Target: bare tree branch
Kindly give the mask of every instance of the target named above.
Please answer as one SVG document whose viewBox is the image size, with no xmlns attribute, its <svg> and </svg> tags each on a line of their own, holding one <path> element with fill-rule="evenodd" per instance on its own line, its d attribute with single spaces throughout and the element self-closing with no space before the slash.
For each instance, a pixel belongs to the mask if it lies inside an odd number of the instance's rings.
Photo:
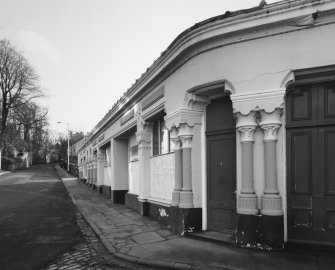
<svg viewBox="0 0 335 270">
<path fill-rule="evenodd" d="M 29 103 L 33 99 L 44 97 L 45 93 L 41 88 L 39 84 L 39 78 L 34 69 L 23 56 L 7 39 L 0 40 L 0 106 L 1 112 L 0 135 L 0 148 L 2 149 L 4 142 L 4 136 L 8 122 L 8 117 L 11 110 L 16 109 Z"/>
</svg>

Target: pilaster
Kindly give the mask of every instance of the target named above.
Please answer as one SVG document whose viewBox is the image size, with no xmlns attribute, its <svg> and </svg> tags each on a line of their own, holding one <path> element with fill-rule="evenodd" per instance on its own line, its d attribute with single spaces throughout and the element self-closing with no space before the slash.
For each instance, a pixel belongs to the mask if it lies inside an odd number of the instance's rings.
<svg viewBox="0 0 335 270">
<path fill-rule="evenodd" d="M 136 133 L 136 137 L 138 145 L 139 172 L 139 195 L 138 200 L 144 202 L 150 195 L 150 167 L 151 145 L 152 123 L 148 122 L 143 122 L 140 126 L 141 129 Z"/>
<path fill-rule="evenodd" d="M 102 186 L 104 183 L 104 155 L 102 150 L 98 149 L 97 152 L 97 184 L 98 186 Z"/>
<path fill-rule="evenodd" d="M 171 140 L 174 144 L 175 160 L 175 185 L 174 190 L 172 194 L 172 197 L 171 206 L 178 206 L 180 202 L 180 195 L 182 187 L 182 179 L 183 175 L 182 164 L 182 145 L 181 141 L 178 137 L 178 135 L 179 129 L 175 127 L 172 127 L 170 134 Z"/>
<path fill-rule="evenodd" d="M 194 206 L 193 202 L 192 179 L 192 162 L 191 158 L 192 150 L 192 140 L 193 136 L 192 131 L 192 127 L 186 124 L 181 124 L 178 137 L 182 143 L 182 189 L 180 195 L 180 199 L 179 208 L 193 208 Z"/>
</svg>

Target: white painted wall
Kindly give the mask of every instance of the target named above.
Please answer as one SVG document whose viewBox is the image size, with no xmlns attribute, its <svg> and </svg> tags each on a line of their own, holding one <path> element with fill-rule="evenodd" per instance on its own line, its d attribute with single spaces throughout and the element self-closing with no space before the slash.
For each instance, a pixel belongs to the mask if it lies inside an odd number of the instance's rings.
<svg viewBox="0 0 335 270">
<path fill-rule="evenodd" d="M 110 146 L 106 148 L 106 152 L 107 164 L 105 161 L 104 168 L 104 172 L 103 185 L 107 186 L 111 186 L 112 172 L 112 170 L 111 163 L 107 161 L 110 161 L 111 159 L 111 148 Z"/>
</svg>

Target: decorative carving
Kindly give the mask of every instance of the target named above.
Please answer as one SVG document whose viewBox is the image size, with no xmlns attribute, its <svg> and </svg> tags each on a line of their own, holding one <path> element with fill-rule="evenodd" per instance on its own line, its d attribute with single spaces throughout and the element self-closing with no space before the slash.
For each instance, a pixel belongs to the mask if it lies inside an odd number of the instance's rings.
<svg viewBox="0 0 335 270">
<path fill-rule="evenodd" d="M 141 127 L 143 128 L 142 130 L 135 133 L 136 135 L 136 139 L 138 144 L 138 148 L 140 149 L 143 148 L 147 149 L 151 148 L 151 128 L 152 124 L 148 123 L 147 123 Z"/>
<path fill-rule="evenodd" d="M 181 142 L 179 138 L 178 139 L 179 128 L 178 128 L 174 126 L 172 128 L 171 126 L 170 134 L 170 138 L 174 145 L 174 149 L 177 150 L 181 148 Z"/>
<path fill-rule="evenodd" d="M 173 141 L 174 146 L 174 150 L 177 150 L 181 148 L 182 147 L 182 143 L 180 139 L 181 138 L 176 137 L 178 138 L 175 137 L 173 138 L 171 138 L 172 143 Z"/>
<path fill-rule="evenodd" d="M 239 94 L 232 94 L 231 97 L 234 112 L 239 112 L 244 115 L 248 114 L 251 111 L 255 111 L 261 109 L 267 112 L 272 112 L 276 108 L 280 108 L 284 101 L 285 94 L 287 89 L 283 87 L 284 88 L 273 89 L 265 91 L 261 91 Z"/>
<path fill-rule="evenodd" d="M 281 108 L 276 108 L 272 113 L 268 113 L 264 111 L 264 110 L 260 112 L 261 114 L 261 119 L 260 126 L 262 129 L 264 133 L 264 142 L 269 141 L 276 141 L 277 139 L 278 131 L 281 125 L 281 117 L 283 109 Z"/>
<path fill-rule="evenodd" d="M 253 135 L 256 129 L 256 127 L 254 126 L 242 126 L 244 127 L 239 127 L 236 129 L 240 132 L 241 136 L 241 142 L 254 142 Z"/>
<path fill-rule="evenodd" d="M 164 117 L 165 123 L 166 121 L 166 126 L 169 130 L 174 126 L 178 128 L 182 125 L 189 125 L 187 126 L 192 127 L 196 124 L 202 124 L 202 121 L 203 111 L 186 109 L 181 109 L 179 110 L 174 112 Z"/>
<path fill-rule="evenodd" d="M 191 148 L 192 146 L 192 137 L 194 136 L 190 135 L 183 135 L 179 136 L 179 138 L 182 143 L 182 148 Z"/>
<path fill-rule="evenodd" d="M 278 136 L 278 131 L 280 127 L 280 125 L 278 124 L 269 124 L 265 125 L 262 125 L 261 127 L 264 133 L 264 142 L 269 141 L 276 141 Z"/>
</svg>

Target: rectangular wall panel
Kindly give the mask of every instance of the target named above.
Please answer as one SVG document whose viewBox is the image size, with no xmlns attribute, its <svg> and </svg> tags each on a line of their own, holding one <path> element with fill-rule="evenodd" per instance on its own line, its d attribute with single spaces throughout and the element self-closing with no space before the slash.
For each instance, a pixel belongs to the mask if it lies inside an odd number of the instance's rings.
<svg viewBox="0 0 335 270">
<path fill-rule="evenodd" d="M 311 191 L 311 172 L 312 174 L 311 165 L 311 161 L 312 151 L 311 147 L 312 133 L 310 132 L 306 132 L 302 133 L 292 133 L 292 148 L 293 160 L 291 171 L 293 173 L 292 178 L 292 193 L 300 193 L 309 194 Z"/>
</svg>

